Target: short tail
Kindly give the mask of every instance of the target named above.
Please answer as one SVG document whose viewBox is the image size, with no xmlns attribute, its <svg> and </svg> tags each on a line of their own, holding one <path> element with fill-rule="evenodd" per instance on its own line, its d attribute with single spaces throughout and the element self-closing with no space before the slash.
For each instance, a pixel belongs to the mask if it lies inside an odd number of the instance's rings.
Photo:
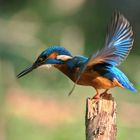
<svg viewBox="0 0 140 140">
<path fill-rule="evenodd" d="M 116 69 L 117 75 L 116 73 L 116 78 L 119 82 L 119 84 L 120 82 L 122 86 L 131 91 L 136 92 L 137 92 L 137 90 L 129 80 L 125 75 L 125 74 L 118 69 Z"/>
<path fill-rule="evenodd" d="M 137 92 L 137 90 L 133 85 L 132 83 L 128 83 L 130 84 L 126 86 L 123 87 L 125 87 L 129 90 L 135 92 Z"/>
</svg>

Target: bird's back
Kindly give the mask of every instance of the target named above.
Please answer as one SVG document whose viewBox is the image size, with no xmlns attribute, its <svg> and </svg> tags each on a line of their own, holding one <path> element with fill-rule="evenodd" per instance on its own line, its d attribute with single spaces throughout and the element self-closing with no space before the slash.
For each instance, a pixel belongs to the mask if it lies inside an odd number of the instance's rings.
<svg viewBox="0 0 140 140">
<path fill-rule="evenodd" d="M 109 78 L 110 80 L 114 80 L 114 77 L 122 86 L 123 87 L 131 91 L 136 92 L 137 91 L 133 85 L 126 76 L 123 72 L 116 67 L 112 67 L 110 68 L 109 69 L 109 73 L 105 74 L 105 77 Z"/>
<path fill-rule="evenodd" d="M 123 72 L 116 67 L 106 63 L 101 63 L 103 64 L 98 64 L 93 66 L 93 69 L 98 73 L 104 77 L 108 79 L 114 83 L 114 85 L 122 87 L 135 92 L 136 90 L 132 84 Z"/>
</svg>

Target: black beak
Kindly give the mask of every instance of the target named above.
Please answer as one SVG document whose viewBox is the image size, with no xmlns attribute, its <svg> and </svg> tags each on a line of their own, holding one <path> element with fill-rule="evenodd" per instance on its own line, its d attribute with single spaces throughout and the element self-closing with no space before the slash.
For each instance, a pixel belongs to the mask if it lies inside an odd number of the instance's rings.
<svg viewBox="0 0 140 140">
<path fill-rule="evenodd" d="M 38 67 L 34 64 L 33 65 L 27 68 L 21 72 L 17 75 L 17 78 L 19 78 L 29 73 L 36 68 Z"/>
</svg>

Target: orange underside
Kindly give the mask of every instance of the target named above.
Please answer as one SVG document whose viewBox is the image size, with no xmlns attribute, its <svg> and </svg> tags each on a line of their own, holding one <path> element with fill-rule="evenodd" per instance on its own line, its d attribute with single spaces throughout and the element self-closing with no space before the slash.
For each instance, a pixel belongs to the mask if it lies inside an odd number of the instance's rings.
<svg viewBox="0 0 140 140">
<path fill-rule="evenodd" d="M 116 86 L 118 86 L 122 88 L 124 87 L 117 81 L 118 80 L 114 78 L 114 80 L 112 81 L 100 75 L 95 71 L 87 71 L 83 73 L 77 84 L 87 86 L 91 86 L 97 89 L 108 89 L 112 88 Z M 57 68 L 67 76 L 74 82 L 76 81 L 76 77 L 77 73 L 79 70 L 78 68 L 71 71 L 69 69 L 67 66 L 68 65 L 56 65 L 55 67 Z"/>
</svg>

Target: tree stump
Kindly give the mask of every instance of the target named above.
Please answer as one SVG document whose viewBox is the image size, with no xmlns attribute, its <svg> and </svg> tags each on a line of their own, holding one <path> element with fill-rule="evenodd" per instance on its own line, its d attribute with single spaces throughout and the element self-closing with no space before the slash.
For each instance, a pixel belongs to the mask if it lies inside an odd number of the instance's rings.
<svg viewBox="0 0 140 140">
<path fill-rule="evenodd" d="M 85 117 L 86 133 L 86 140 L 116 140 L 117 129 L 116 120 L 116 101 L 115 103 L 114 99 L 110 93 L 109 95 L 108 95 L 101 97 L 102 98 L 98 100 L 96 99 L 92 99 L 88 98 L 86 101 L 86 113 Z"/>
</svg>

